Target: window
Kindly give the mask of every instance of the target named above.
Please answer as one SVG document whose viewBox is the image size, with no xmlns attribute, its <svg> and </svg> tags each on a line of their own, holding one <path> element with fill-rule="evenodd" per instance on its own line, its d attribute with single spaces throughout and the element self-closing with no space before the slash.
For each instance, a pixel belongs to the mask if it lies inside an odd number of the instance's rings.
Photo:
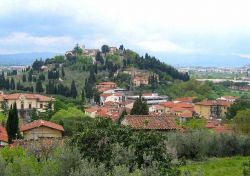
<svg viewBox="0 0 250 176">
<path fill-rule="evenodd" d="M 29 109 L 33 108 L 32 107 L 32 104 L 30 102 L 29 104 Z"/>
<path fill-rule="evenodd" d="M 24 109 L 24 104 L 22 103 L 21 105 L 21 109 Z"/>
<path fill-rule="evenodd" d="M 40 108 L 42 109 L 43 108 L 43 104 L 40 104 Z"/>
</svg>

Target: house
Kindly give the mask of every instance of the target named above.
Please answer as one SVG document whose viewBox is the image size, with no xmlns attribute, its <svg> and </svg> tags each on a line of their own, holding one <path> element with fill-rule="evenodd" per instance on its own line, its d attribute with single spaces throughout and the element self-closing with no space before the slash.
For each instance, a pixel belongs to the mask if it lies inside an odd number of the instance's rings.
<svg viewBox="0 0 250 176">
<path fill-rule="evenodd" d="M 24 139 L 27 140 L 36 140 L 42 138 L 62 138 L 62 137 L 64 130 L 63 126 L 57 124 L 52 122 L 42 120 L 38 120 L 30 123 L 24 124 L 20 126 L 20 131 L 22 134 Z"/>
<path fill-rule="evenodd" d="M 118 48 L 116 47 L 109 47 L 109 54 L 114 54 L 118 52 Z"/>
<path fill-rule="evenodd" d="M 150 130 L 169 131 L 173 131 L 177 130 L 177 127 L 175 122 L 173 118 L 169 116 L 163 115 L 158 116 L 154 115 L 126 115 L 120 124 L 132 127 L 133 129 L 140 130 Z"/>
<path fill-rule="evenodd" d="M 96 112 L 97 112 L 99 108 L 97 107 L 92 107 L 85 109 L 85 114 L 90 117 L 94 118 L 96 116 Z"/>
<path fill-rule="evenodd" d="M 114 89 L 118 87 L 117 86 L 116 83 L 112 82 L 102 82 L 97 85 L 96 86 L 96 87 L 99 92 L 103 92 L 110 89 Z"/>
<path fill-rule="evenodd" d="M 165 108 L 163 106 L 159 105 L 151 105 L 149 108 L 149 113 L 152 114 L 163 114 L 165 112 Z"/>
<path fill-rule="evenodd" d="M 122 93 L 116 92 L 118 93 L 104 93 L 100 95 L 100 101 L 101 105 L 104 105 L 106 101 L 107 102 L 121 102 L 125 99 Z"/>
<path fill-rule="evenodd" d="M 141 75 L 137 75 L 139 76 L 135 76 L 132 81 L 132 82 L 135 87 L 138 87 L 144 85 L 148 85 L 149 83 L 148 77 Z"/>
<path fill-rule="evenodd" d="M 229 108 L 232 103 L 227 101 L 221 100 L 204 100 L 204 101 L 196 103 L 194 109 L 196 113 L 205 118 L 208 119 L 216 118 L 217 119 L 221 118 L 227 113 L 227 109 Z"/>
<path fill-rule="evenodd" d="M 16 102 L 18 113 L 19 117 L 20 117 L 27 121 L 29 120 L 29 115 L 33 108 L 40 112 L 45 112 L 45 108 L 48 104 L 49 102 L 53 102 L 54 100 L 54 98 L 38 94 L 19 93 L 16 93 L 12 94 L 4 94 L 0 95 L 0 101 L 6 103 L 7 107 L 9 107 L 15 103 Z M 53 108 L 53 105 L 52 106 Z"/>
<path fill-rule="evenodd" d="M 207 120 L 206 128 L 210 129 L 218 133 L 232 133 L 233 131 L 233 129 L 227 124 L 222 124 L 220 121 L 216 120 L 209 120 L 208 122 Z"/>
<path fill-rule="evenodd" d="M 0 147 L 8 146 L 8 135 L 5 127 L 1 126 L 0 127 Z"/>
</svg>

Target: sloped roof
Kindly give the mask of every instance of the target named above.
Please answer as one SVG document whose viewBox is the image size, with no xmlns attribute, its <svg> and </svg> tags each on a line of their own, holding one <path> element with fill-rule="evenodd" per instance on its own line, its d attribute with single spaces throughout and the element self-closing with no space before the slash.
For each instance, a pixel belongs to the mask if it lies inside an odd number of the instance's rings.
<svg viewBox="0 0 250 176">
<path fill-rule="evenodd" d="M 34 94 L 22 93 L 14 93 L 12 94 L 8 94 L 2 95 L 3 99 L 8 100 L 16 100 L 20 98 L 22 96 L 27 99 L 36 99 L 40 101 L 50 101 L 54 99 L 51 97 L 46 96 L 38 94 Z"/>
<path fill-rule="evenodd" d="M 176 130 L 177 128 L 177 127 L 172 117 L 167 116 L 163 115 L 162 116 L 148 115 L 126 115 L 123 121 L 123 124 L 131 126 L 133 128 L 137 129 L 156 130 Z"/>
<path fill-rule="evenodd" d="M 8 135 L 6 130 L 7 129 L 2 126 L 0 126 L 0 141 L 7 142 L 8 142 Z"/>
<path fill-rule="evenodd" d="M 30 123 L 22 125 L 20 128 L 20 131 L 26 131 L 36 128 L 43 126 L 54 129 L 61 131 L 65 131 L 64 130 L 63 126 L 60 125 L 55 123 L 43 120 L 36 120 L 38 121 L 34 121 Z"/>
</svg>

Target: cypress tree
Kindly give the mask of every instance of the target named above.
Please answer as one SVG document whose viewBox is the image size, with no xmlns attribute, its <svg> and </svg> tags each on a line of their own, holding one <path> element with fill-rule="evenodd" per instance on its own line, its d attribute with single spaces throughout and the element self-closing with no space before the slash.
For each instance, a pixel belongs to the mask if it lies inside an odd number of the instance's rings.
<svg viewBox="0 0 250 176">
<path fill-rule="evenodd" d="M 62 78 L 66 77 L 65 76 L 64 68 L 63 66 L 61 72 Z"/>
<path fill-rule="evenodd" d="M 32 68 L 29 72 L 28 77 L 28 81 L 31 82 L 32 82 L 32 77 L 33 73 Z"/>
<path fill-rule="evenodd" d="M 138 99 L 135 100 L 137 101 L 135 101 L 132 109 L 131 110 L 130 114 L 133 115 L 148 115 L 149 112 L 148 107 L 146 101 L 143 100 L 141 96 L 141 94 Z"/>
<path fill-rule="evenodd" d="M 82 91 L 81 97 L 83 103 L 84 101 L 85 103 L 85 93 L 83 88 Z"/>
<path fill-rule="evenodd" d="M 41 80 L 39 78 L 36 84 L 36 92 L 40 93 L 44 91 Z"/>
<path fill-rule="evenodd" d="M 23 74 L 22 79 L 23 82 L 26 82 L 26 76 L 27 75 Z"/>
<path fill-rule="evenodd" d="M 75 99 L 77 96 L 77 91 L 74 79 L 71 84 L 71 97 L 73 97 Z"/>
<path fill-rule="evenodd" d="M 10 88 L 11 90 L 15 90 L 15 83 L 13 78 L 11 78 Z"/>
<path fill-rule="evenodd" d="M 6 128 L 8 135 L 8 142 L 11 143 L 12 143 L 13 138 L 14 139 L 19 138 L 20 134 L 19 133 L 19 122 L 17 109 L 16 104 L 15 102 L 12 109 L 12 105 L 9 111 L 6 127 Z"/>
</svg>

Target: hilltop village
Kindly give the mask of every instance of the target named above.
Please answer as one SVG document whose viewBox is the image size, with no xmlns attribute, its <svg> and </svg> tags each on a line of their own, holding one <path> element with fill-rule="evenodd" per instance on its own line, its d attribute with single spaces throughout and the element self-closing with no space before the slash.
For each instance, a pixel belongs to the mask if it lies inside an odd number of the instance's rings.
<svg viewBox="0 0 250 176">
<path fill-rule="evenodd" d="M 148 172 L 149 167 L 154 172 L 159 172 L 163 175 L 168 173 L 181 174 L 177 168 L 187 160 L 201 160 L 206 157 L 221 156 L 247 155 L 249 150 L 242 150 L 250 145 L 246 142 L 250 139 L 246 135 L 250 130 L 245 124 L 249 123 L 245 119 L 250 107 L 248 91 L 242 91 L 234 92 L 230 87 L 235 83 L 202 81 L 194 79 L 185 71 L 179 71 L 173 67 L 148 54 L 141 56 L 132 50 L 126 49 L 121 44 L 118 48 L 104 45 L 99 49 L 87 49 L 83 46 L 77 45 L 73 49 L 61 55 L 45 59 L 36 59 L 31 66 L 3 68 L 0 77 L 0 87 L 1 91 L 0 98 L 1 109 L 0 118 L 1 123 L 0 132 L 0 146 L 13 148 L 13 152 L 18 149 L 33 153 L 37 161 L 31 163 L 39 163 L 43 161 L 43 167 L 55 167 L 64 170 L 63 176 L 82 171 L 80 165 L 90 161 L 82 160 L 82 156 L 93 160 L 95 167 L 102 167 L 102 163 L 106 169 L 103 173 L 114 175 L 116 167 L 130 168 L 129 173 L 140 172 Z M 81 160 L 81 164 L 77 165 L 78 169 L 74 173 L 72 169 L 76 165 L 65 165 L 64 158 L 58 159 L 62 155 L 71 161 L 73 158 Z M 50 166 L 47 162 L 52 158 L 58 164 Z M 123 162 L 118 158 L 132 155 Z M 72 152 L 61 151 L 61 155 L 55 152 L 58 150 L 68 150 Z M 177 164 L 172 163 L 172 158 L 176 159 Z M 229 143 L 233 143 L 231 147 L 226 147 Z M 244 86 L 244 84 L 237 84 L 237 86 Z"/>
</svg>

